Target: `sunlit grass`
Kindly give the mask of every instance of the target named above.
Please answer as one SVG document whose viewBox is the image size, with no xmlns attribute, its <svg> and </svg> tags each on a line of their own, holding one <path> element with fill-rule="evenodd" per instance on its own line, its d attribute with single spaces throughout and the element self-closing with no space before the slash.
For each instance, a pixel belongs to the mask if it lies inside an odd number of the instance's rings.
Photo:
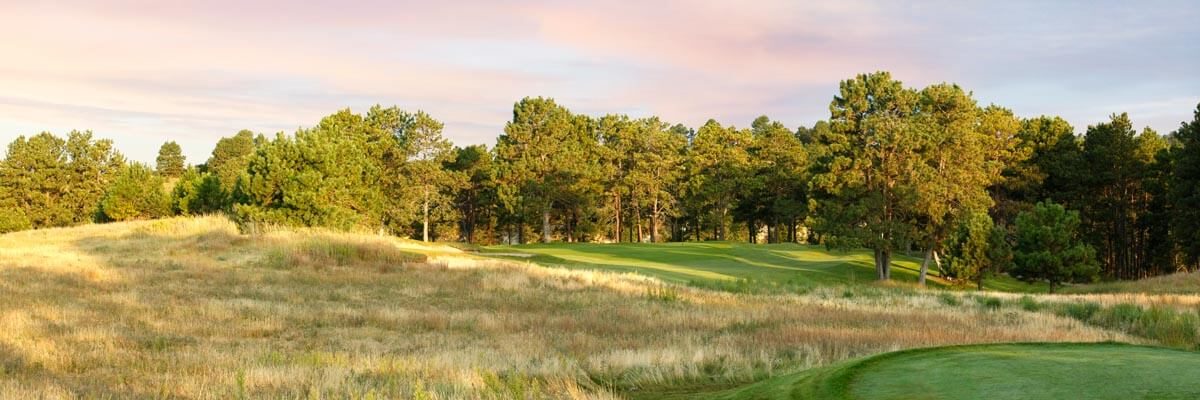
<svg viewBox="0 0 1200 400">
<path fill-rule="evenodd" d="M 1200 395 L 1200 389 L 1195 386 L 1195 372 L 1200 366 L 1200 359 L 1194 353 L 1170 349 L 1111 343 L 1088 344 L 1022 343 L 946 347 L 895 352 L 783 376 L 728 391 L 687 396 L 678 398 L 706 398 L 727 400 L 854 399 L 1049 399 L 1079 398 L 1104 399 L 1153 398 L 1158 399 L 1190 399 Z"/>
<path fill-rule="evenodd" d="M 877 279 L 871 252 L 866 250 L 831 250 L 824 246 L 787 243 L 763 245 L 728 242 L 682 242 L 677 243 L 643 244 L 622 243 L 615 244 L 575 243 L 534 244 L 514 246 L 494 246 L 483 249 L 483 254 L 497 254 L 516 259 L 515 255 L 529 255 L 529 261 L 575 269 L 593 269 L 644 274 L 668 281 L 707 287 L 728 287 L 730 281 L 744 280 L 759 284 L 782 284 L 789 287 L 808 288 L 819 286 L 868 283 Z M 897 252 L 893 259 L 892 280 L 901 283 L 916 283 L 922 259 Z M 1032 285 L 1003 275 L 985 280 L 985 289 L 1015 292 L 1046 292 L 1046 285 Z M 941 278 L 932 261 L 929 267 L 928 284 L 932 287 L 975 287 L 974 282 L 958 285 Z"/>
<path fill-rule="evenodd" d="M 694 386 L 734 386 L 801 369 L 892 350 L 948 344 L 1041 341 L 1146 341 L 1048 312 L 1028 312 L 1013 303 L 993 310 L 962 294 L 958 305 L 947 304 L 938 292 L 870 285 L 819 285 L 801 294 L 753 295 L 698 289 L 635 274 L 545 268 L 532 263 L 474 258 L 448 246 L 431 246 L 377 235 L 278 230 L 258 236 L 243 236 L 223 217 L 204 217 L 21 232 L 0 237 L 0 398 L 464 398 L 612 398 Z M 776 258 L 801 257 L 803 249 L 780 248 Z M 768 261 L 736 250 L 731 256 L 759 263 Z"/>
</svg>

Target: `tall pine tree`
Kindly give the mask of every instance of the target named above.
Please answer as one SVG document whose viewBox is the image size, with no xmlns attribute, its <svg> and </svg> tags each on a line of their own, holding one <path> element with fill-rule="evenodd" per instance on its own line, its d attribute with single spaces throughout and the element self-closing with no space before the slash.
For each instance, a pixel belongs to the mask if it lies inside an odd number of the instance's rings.
<svg viewBox="0 0 1200 400">
<path fill-rule="evenodd" d="M 159 175 L 166 178 L 178 178 L 183 174 L 185 167 L 185 159 L 180 145 L 173 141 L 168 141 L 161 146 L 156 161 L 156 170 Z"/>
</svg>

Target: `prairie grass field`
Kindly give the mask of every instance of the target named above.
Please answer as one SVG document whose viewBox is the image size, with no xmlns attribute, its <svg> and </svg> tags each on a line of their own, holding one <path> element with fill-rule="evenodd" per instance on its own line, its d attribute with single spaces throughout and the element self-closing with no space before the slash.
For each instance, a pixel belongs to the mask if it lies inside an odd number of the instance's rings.
<svg viewBox="0 0 1200 400">
<path fill-rule="evenodd" d="M 140 398 L 215 399 L 240 398 L 603 399 L 714 395 L 734 388 L 866 356 L 907 349 L 963 344 L 1026 342 L 1120 342 L 1195 350 L 1200 296 L 1170 293 L 1137 295 L 1125 293 L 1047 295 L 918 289 L 908 285 L 877 285 L 858 273 L 857 260 L 834 254 L 822 261 L 818 249 L 798 246 L 713 245 L 728 260 L 760 265 L 764 273 L 710 261 L 704 253 L 685 263 L 664 258 L 649 266 L 677 276 L 634 273 L 641 261 L 674 251 L 693 252 L 688 245 L 643 245 L 620 261 L 630 268 L 546 268 L 536 256 L 531 261 L 488 258 L 453 248 L 374 235 L 279 229 L 252 236 L 240 234 L 224 217 L 181 218 L 18 232 L 0 236 L 0 398 Z M 774 273 L 784 281 L 795 274 L 830 277 L 795 291 L 728 291 L 680 284 L 711 273 L 737 278 Z M 562 248 L 554 257 L 583 257 L 578 245 L 495 249 L 529 252 Z M 612 266 L 625 250 L 616 247 L 593 261 Z"/>
</svg>

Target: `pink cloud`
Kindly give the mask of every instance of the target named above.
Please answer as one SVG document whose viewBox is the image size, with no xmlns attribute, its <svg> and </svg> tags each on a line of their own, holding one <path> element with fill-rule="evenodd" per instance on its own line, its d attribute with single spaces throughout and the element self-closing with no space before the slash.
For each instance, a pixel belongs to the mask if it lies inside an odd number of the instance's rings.
<svg viewBox="0 0 1200 400">
<path fill-rule="evenodd" d="M 743 126 L 763 112 L 794 126 L 828 115 L 825 108 L 841 80 L 862 72 L 887 69 L 913 87 L 948 80 L 1009 95 L 1049 99 L 1045 91 L 1075 88 L 1034 79 L 1063 80 L 1079 76 L 1081 71 L 1123 72 L 1115 63 L 1064 65 L 1054 55 L 1089 37 L 1101 37 L 1089 49 L 1106 48 L 1109 42 L 1130 41 L 1138 52 L 1189 34 L 1161 29 L 1196 29 L 1191 25 L 1143 17 L 1145 25 L 1101 34 L 1069 25 L 1072 8 L 1058 14 L 1041 3 L 1017 5 L 995 16 L 971 14 L 985 6 L 942 3 L 932 6 L 858 0 L 823 4 L 777 0 L 742 3 L 721 1 L 591 2 L 505 1 L 429 2 L 385 1 L 148 1 L 7 2 L 0 17 L 0 88 L 0 141 L 7 141 L 31 126 L 54 130 L 93 128 L 101 136 L 113 137 L 136 159 L 151 160 L 159 142 L 181 136 L 193 138 L 197 147 L 184 148 L 194 158 L 206 153 L 217 138 L 243 128 L 271 131 L 311 124 L 336 109 L 382 103 L 424 109 L 447 123 L 447 135 L 462 143 L 492 143 L 510 114 L 511 103 L 525 96 L 549 95 L 577 111 L 649 113 L 693 125 L 712 117 Z M 1088 109 L 1107 109 L 1123 103 L 1160 104 L 1163 99 L 1187 98 L 1200 88 L 1195 80 L 1171 79 L 1148 90 L 1102 104 L 1078 93 L 1064 98 L 1093 100 Z M 1196 55 L 1182 55 L 1167 63 L 1182 72 L 1196 69 Z M 994 18 L 1018 18 L 1003 28 L 1043 23 L 1034 29 L 997 29 L 987 24 Z M 1138 71 L 1106 82 L 1129 85 L 1153 75 Z M 1052 56 L 1021 50 L 1045 48 Z M 1045 89 L 1033 95 L 1019 86 Z M 1190 41 L 1173 45 L 1190 51 Z M 1169 13 L 1186 21 L 1188 12 Z"/>
</svg>

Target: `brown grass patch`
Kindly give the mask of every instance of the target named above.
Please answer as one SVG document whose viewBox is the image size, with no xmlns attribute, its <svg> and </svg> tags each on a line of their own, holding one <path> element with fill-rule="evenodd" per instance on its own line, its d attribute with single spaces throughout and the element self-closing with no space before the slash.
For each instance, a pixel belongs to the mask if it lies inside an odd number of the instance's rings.
<svg viewBox="0 0 1200 400">
<path fill-rule="evenodd" d="M 1021 341 L 1140 341 L 1049 313 L 1023 311 L 1017 307 L 981 308 L 967 298 L 958 306 L 946 306 L 937 293 L 888 288 L 819 288 L 805 295 L 751 296 L 672 286 L 641 276 L 541 268 L 530 264 L 475 259 L 449 247 L 421 245 L 380 236 L 280 230 L 257 236 L 239 235 L 232 224 L 217 216 L 26 232 L 0 236 L 0 368 L 0 398 L 299 398 L 616 398 L 620 392 L 694 383 L 737 383 L 863 355 L 906 348 L 949 344 Z"/>
</svg>

